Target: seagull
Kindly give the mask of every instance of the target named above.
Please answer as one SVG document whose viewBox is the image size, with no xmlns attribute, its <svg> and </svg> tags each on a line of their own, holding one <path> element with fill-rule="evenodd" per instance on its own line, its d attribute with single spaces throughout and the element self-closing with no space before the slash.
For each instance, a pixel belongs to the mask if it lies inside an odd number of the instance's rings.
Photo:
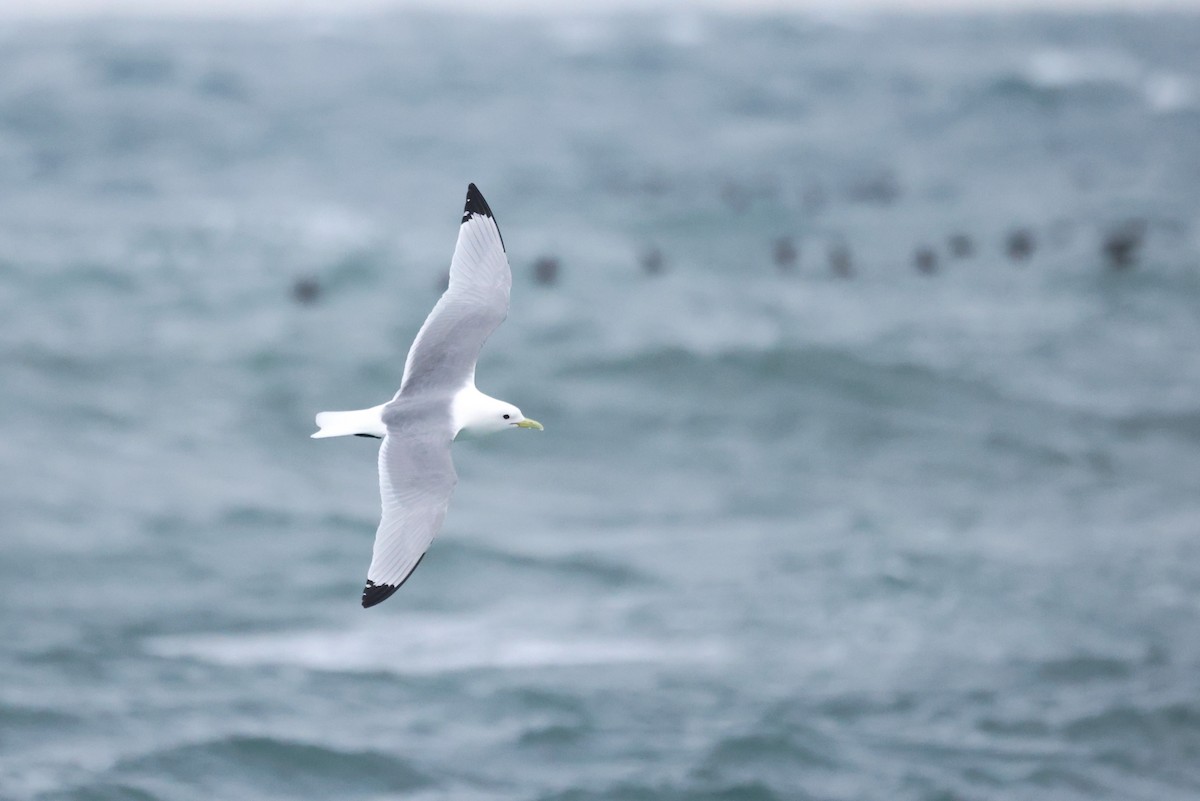
<svg viewBox="0 0 1200 801">
<path fill-rule="evenodd" d="M 418 332 L 407 355 L 400 388 L 390 401 L 368 409 L 317 413 L 315 438 L 353 435 L 381 439 L 378 464 L 382 512 L 361 601 L 365 609 L 380 603 L 395 593 L 417 567 L 442 526 L 457 479 L 450 452 L 451 443 L 460 433 L 483 434 L 514 428 L 544 430 L 539 422 L 526 418 L 516 406 L 484 394 L 475 387 L 476 362 L 485 341 L 507 316 L 512 275 L 500 231 L 485 199 L 473 183 L 468 187 L 462 220 L 450 268 L 448 286 Z"/>
</svg>

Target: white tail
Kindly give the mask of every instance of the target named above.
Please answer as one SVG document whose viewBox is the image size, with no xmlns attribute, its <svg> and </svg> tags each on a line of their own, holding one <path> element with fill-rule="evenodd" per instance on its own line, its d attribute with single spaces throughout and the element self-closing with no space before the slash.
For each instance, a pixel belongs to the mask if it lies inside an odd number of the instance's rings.
<svg viewBox="0 0 1200 801">
<path fill-rule="evenodd" d="M 354 435 L 362 435 L 382 438 L 386 433 L 386 427 L 382 421 L 382 411 L 385 404 L 366 409 L 347 411 L 326 411 L 317 414 L 315 420 L 319 430 L 311 435 L 312 438 L 321 438 Z"/>
</svg>

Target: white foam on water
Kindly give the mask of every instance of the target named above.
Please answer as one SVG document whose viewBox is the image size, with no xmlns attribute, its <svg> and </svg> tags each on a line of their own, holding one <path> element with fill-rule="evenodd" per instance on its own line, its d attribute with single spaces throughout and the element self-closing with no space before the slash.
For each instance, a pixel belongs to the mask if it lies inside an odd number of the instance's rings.
<svg viewBox="0 0 1200 801">
<path fill-rule="evenodd" d="M 1024 76 L 1035 86 L 1047 89 L 1067 89 L 1092 85 L 1123 87 L 1141 96 L 1151 111 L 1158 113 L 1166 113 L 1194 107 L 1197 99 L 1195 81 L 1180 73 L 1148 67 L 1127 54 L 1108 50 L 1075 50 L 1049 49 L 1034 53 L 1025 65 Z"/>
<path fill-rule="evenodd" d="M 1168 72 L 1154 72 L 1147 76 L 1143 85 L 1143 92 L 1148 105 L 1153 111 L 1164 113 L 1194 108 L 1198 97 L 1195 82 L 1180 74 Z"/>
<path fill-rule="evenodd" d="M 1137 85 L 1143 71 L 1139 63 L 1126 54 L 1104 50 L 1077 50 L 1049 49 L 1034 53 L 1030 58 L 1024 73 L 1032 85 L 1052 89 L 1060 89 L 1093 84 L 1112 84 L 1132 87 Z"/>
<path fill-rule="evenodd" d="M 158 637 L 147 641 L 144 648 L 153 655 L 174 659 L 190 659 L 235 667 L 286 666 L 333 672 L 385 672 L 414 675 L 481 669 L 513 669 L 589 666 L 697 660 L 708 661 L 721 658 L 723 651 L 712 643 L 695 643 L 681 647 L 661 642 L 605 636 L 577 636 L 565 631 L 560 637 L 503 631 L 489 620 L 425 617 L 401 623 L 391 619 L 386 625 L 368 625 L 348 631 L 318 630 L 234 635 L 212 634 Z"/>
</svg>

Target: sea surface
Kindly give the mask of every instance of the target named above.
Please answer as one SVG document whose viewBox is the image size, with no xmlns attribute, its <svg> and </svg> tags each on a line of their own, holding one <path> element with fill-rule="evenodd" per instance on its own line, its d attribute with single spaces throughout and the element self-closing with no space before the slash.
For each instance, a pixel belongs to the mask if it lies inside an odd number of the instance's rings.
<svg viewBox="0 0 1200 801">
<path fill-rule="evenodd" d="M 1197 799 L 1200 795 L 1200 17 L 1182 16 L 794 17 L 681 14 L 637 15 L 11 22 L 0 28 L 0 792 L 3 801 L 211 801 L 215 799 L 745 800 Z M 402 591 L 370 611 L 358 605 L 379 510 L 374 440 L 309 440 L 316 411 L 374 406 L 396 391 L 407 346 L 440 292 L 470 180 L 495 209 L 515 274 L 510 318 L 485 347 L 477 382 L 546 426 L 454 445 L 460 481 L 442 534 Z M 536 281 L 537 260 L 556 259 L 555 282 Z"/>
</svg>

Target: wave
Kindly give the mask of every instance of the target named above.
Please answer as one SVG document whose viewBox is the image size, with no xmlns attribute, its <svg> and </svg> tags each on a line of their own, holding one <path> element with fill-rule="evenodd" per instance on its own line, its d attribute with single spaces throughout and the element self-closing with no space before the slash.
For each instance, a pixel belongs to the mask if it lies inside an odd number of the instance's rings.
<svg viewBox="0 0 1200 801">
<path fill-rule="evenodd" d="M 0 703 L 0 748 L 21 744 L 28 745 L 31 740 L 59 736 L 65 730 L 79 723 L 78 717 L 52 709 Z"/>
<path fill-rule="evenodd" d="M 557 749 L 575 745 L 582 741 L 591 730 L 591 727 L 585 724 L 565 724 L 561 723 L 527 729 L 521 734 L 518 740 L 518 745 L 522 747 L 539 748 L 553 748 Z"/>
<path fill-rule="evenodd" d="M 872 362 L 847 349 L 812 346 L 770 348 L 761 350 L 733 350 L 711 355 L 675 348 L 660 349 L 622 358 L 578 363 L 570 369 L 573 374 L 588 378 L 654 378 L 646 387 L 673 394 L 680 390 L 727 399 L 737 395 L 739 402 L 785 400 L 790 405 L 805 397 L 853 398 L 869 405 L 893 406 L 906 401 L 919 404 L 945 401 L 948 395 L 958 394 L 980 400 L 999 400 L 999 394 L 984 384 L 945 370 L 910 362 Z M 758 390 L 774 387 L 790 390 L 784 395 Z"/>
<path fill-rule="evenodd" d="M 819 347 L 790 347 L 783 346 L 760 349 L 732 349 L 710 354 L 677 347 L 670 347 L 639 352 L 627 356 L 578 362 L 565 370 L 568 375 L 631 376 L 643 374 L 658 376 L 667 382 L 697 380 L 715 384 L 726 377 L 749 377 L 788 382 L 800 379 L 812 384 L 824 375 L 875 373 L 879 368 L 864 361 L 848 350 Z M 894 368 L 906 372 L 922 369 L 915 367 Z M 730 376 L 714 375 L 714 371 L 730 373 Z"/>
<path fill-rule="evenodd" d="M 835 768 L 841 763 L 829 751 L 828 743 L 812 736 L 813 743 L 802 743 L 793 731 L 772 733 L 755 733 L 728 737 L 721 740 L 712 748 L 705 762 L 708 769 L 719 770 L 722 766 L 743 767 L 752 764 L 772 763 L 792 766 L 805 765 L 821 768 Z"/>
<path fill-rule="evenodd" d="M 1058 683 L 1075 683 L 1126 678 L 1133 673 L 1137 664 L 1121 659 L 1089 655 L 1082 655 L 1047 661 L 1038 667 L 1038 674 L 1042 679 Z"/>
<path fill-rule="evenodd" d="M 1179 702 L 1142 708 L 1127 704 L 1116 705 L 1102 711 L 1080 717 L 1066 724 L 1064 731 L 1068 739 L 1077 741 L 1108 740 L 1114 738 L 1124 741 L 1132 737 L 1147 744 L 1184 749 L 1200 747 L 1200 707 L 1192 703 Z"/>
<path fill-rule="evenodd" d="M 476 563 L 481 562 L 575 580 L 582 579 L 593 581 L 605 587 L 621 587 L 650 584 L 653 580 L 649 575 L 629 565 L 607 559 L 593 554 L 579 553 L 554 557 L 515 553 L 481 545 L 447 541 L 439 545 L 440 551 L 437 562 L 439 568 L 459 573 L 476 570 Z"/>
<path fill-rule="evenodd" d="M 38 801 L 160 801 L 161 797 L 127 783 L 101 782 L 87 785 L 74 787 L 68 790 L 38 796 Z"/>
<path fill-rule="evenodd" d="M 1122 434 L 1136 438 L 1158 435 L 1200 442 L 1200 410 L 1173 412 L 1146 412 L 1124 416 L 1115 421 L 1117 430 Z"/>
<path fill-rule="evenodd" d="M 119 775 L 148 775 L 160 780 L 164 777 L 214 792 L 244 791 L 252 787 L 257 791 L 311 797 L 314 793 L 330 797 L 405 792 L 429 786 L 433 780 L 405 759 L 376 751 L 346 751 L 313 744 L 262 736 L 230 736 L 218 739 L 168 748 L 118 762 L 113 771 Z"/>
<path fill-rule="evenodd" d="M 538 801 L 607 801 L 611 799 L 627 799 L 631 801 L 779 801 L 798 797 L 794 791 L 778 794 L 762 781 L 753 780 L 739 783 L 702 782 L 680 785 L 649 784 L 622 782 L 599 788 L 572 788 L 538 797 Z"/>
<path fill-rule="evenodd" d="M 1193 78 L 1178 72 L 1149 68 L 1126 54 L 1115 51 L 1082 49 L 1076 50 L 1048 49 L 1034 52 L 1020 68 L 996 80 L 992 87 L 1002 92 L 1023 91 L 1046 98 L 1109 91 L 1139 98 L 1153 113 L 1167 113 L 1195 107 L 1200 96 Z"/>
</svg>

